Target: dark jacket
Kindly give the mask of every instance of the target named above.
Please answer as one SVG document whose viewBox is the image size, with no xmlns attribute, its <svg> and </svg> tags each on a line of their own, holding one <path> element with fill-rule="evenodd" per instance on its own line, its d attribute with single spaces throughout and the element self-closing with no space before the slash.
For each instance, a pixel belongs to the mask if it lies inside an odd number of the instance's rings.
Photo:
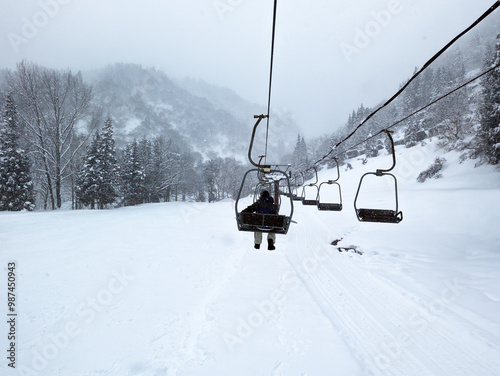
<svg viewBox="0 0 500 376">
<path fill-rule="evenodd" d="M 248 207 L 241 212 L 246 213 L 250 213 L 271 214 L 277 214 L 277 208 L 274 204 L 274 199 L 268 195 L 262 195 L 258 200 Z"/>
</svg>

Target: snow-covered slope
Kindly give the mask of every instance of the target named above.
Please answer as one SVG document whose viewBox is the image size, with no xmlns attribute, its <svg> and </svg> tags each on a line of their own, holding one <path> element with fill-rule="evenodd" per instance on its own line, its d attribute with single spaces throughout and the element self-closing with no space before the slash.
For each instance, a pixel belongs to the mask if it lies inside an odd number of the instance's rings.
<svg viewBox="0 0 500 376">
<path fill-rule="evenodd" d="M 459 165 L 457 153 L 445 154 L 448 163 L 443 179 L 417 183 L 415 177 L 435 159 L 433 142 L 424 147 L 397 150 L 400 206 L 405 218 L 399 225 L 358 223 L 352 205 L 361 173 L 390 165 L 390 156 L 371 159 L 365 166 L 359 161 L 350 161 L 354 169 L 341 173 L 344 210 L 339 213 L 318 212 L 314 207 L 296 205 L 293 224 L 288 235 L 277 238 L 277 251 L 253 250 L 253 234 L 237 232 L 232 201 L 211 204 L 167 203 L 104 211 L 68 211 L 0 214 L 1 269 L 0 298 L 6 312 L 7 262 L 16 261 L 17 283 L 17 373 L 8 368 L 5 356 L 0 363 L 0 374 L 45 375 L 358 375 L 500 375 L 500 231 L 500 173 L 490 165 L 474 168 L 471 160 Z M 379 190 L 366 191 L 362 200 L 383 206 L 382 194 L 392 186 L 382 185 Z M 7 348 L 7 317 L 5 313 L 0 326 L 3 348 Z M 334 171 L 320 171 L 320 180 L 334 177 Z M 355 249 L 339 253 L 339 247 Z"/>
</svg>

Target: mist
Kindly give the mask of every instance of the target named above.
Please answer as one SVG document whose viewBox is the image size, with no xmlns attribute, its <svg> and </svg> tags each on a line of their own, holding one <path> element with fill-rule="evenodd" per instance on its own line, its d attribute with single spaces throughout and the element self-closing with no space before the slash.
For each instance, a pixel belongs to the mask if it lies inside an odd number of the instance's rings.
<svg viewBox="0 0 500 376">
<path fill-rule="evenodd" d="M 155 67 L 176 78 L 190 77 L 231 89 L 246 99 L 260 105 L 267 103 L 273 4 L 273 0 L 194 0 L 190 1 L 152 0 L 141 2 L 129 0 L 45 0 L 16 2 L 1 0 L 0 33 L 0 68 L 14 68 L 17 62 L 26 59 L 48 67 L 84 71 L 100 68 L 116 62 L 135 63 L 148 67 Z M 349 113 L 362 103 L 370 107 L 389 97 L 412 72 L 461 31 L 472 23 L 494 3 L 490 0 L 462 1 L 363 0 L 352 2 L 319 0 L 306 2 L 295 0 L 278 0 L 272 105 L 274 109 L 290 112 L 307 138 L 331 132 L 344 124 Z M 249 124 L 253 122 L 253 114 L 248 113 Z M 491 17 L 499 18 L 497 11 Z"/>
</svg>

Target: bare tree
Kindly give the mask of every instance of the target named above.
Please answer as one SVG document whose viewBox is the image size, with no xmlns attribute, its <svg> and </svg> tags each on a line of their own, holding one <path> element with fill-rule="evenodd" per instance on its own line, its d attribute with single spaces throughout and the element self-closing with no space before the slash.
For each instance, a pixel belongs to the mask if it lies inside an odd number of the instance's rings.
<svg viewBox="0 0 500 376">
<path fill-rule="evenodd" d="M 62 204 L 61 188 L 64 178 L 70 175 L 71 164 L 80 149 L 88 139 L 88 136 L 75 142 L 77 134 L 77 126 L 89 116 L 91 101 L 93 96 L 91 87 L 84 83 L 80 74 L 74 75 L 69 71 L 59 71 L 41 67 L 35 64 L 24 61 L 17 65 L 16 71 L 8 76 L 8 81 L 10 88 L 18 97 L 20 117 L 28 129 L 33 147 L 40 158 L 40 167 L 46 179 L 45 183 L 51 203 L 52 209 L 60 208 Z M 94 115 L 88 123 L 89 136 L 97 125 L 100 117 Z"/>
</svg>

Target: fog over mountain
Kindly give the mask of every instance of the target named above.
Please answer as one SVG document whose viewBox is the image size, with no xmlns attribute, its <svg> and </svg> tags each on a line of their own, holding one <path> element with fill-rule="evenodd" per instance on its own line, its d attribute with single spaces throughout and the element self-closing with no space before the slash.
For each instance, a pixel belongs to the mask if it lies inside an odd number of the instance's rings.
<svg viewBox="0 0 500 376">
<path fill-rule="evenodd" d="M 133 64 L 114 64 L 101 69 L 84 73 L 84 79 L 93 86 L 96 105 L 101 106 L 104 114 L 114 120 L 118 146 L 134 139 L 147 138 L 163 135 L 186 147 L 190 147 L 206 156 L 213 154 L 224 157 L 233 156 L 245 160 L 253 126 L 255 122 L 254 115 L 266 113 L 267 109 L 261 106 L 247 102 L 231 90 L 193 79 L 173 80 L 165 73 L 153 68 L 146 68 Z M 275 155 L 277 159 L 292 146 L 299 131 L 290 114 L 282 114 L 274 112 L 271 115 L 272 126 L 269 135 L 269 155 Z M 265 123 L 262 123 L 258 130 L 256 142 L 256 151 L 261 151 L 264 140 Z"/>
</svg>

